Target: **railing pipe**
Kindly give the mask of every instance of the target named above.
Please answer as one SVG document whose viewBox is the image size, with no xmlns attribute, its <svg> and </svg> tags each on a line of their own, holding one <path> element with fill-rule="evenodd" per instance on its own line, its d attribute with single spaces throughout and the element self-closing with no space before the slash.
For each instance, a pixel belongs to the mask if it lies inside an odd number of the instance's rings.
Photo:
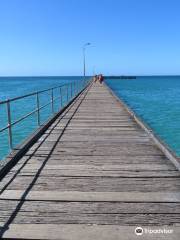
<svg viewBox="0 0 180 240">
<path fill-rule="evenodd" d="M 52 113 L 56 112 L 55 111 L 55 107 L 54 102 L 59 99 L 62 108 L 63 104 L 63 94 L 66 92 L 67 103 L 71 94 L 71 98 L 84 88 L 84 82 L 86 85 L 89 81 L 83 82 L 85 81 L 79 81 L 75 82 L 70 82 L 72 83 L 62 85 L 58 87 L 48 89 L 46 90 L 36 92 L 19 97 L 14 98 L 3 101 L 0 101 L 0 105 L 5 104 L 6 104 L 7 112 L 7 117 L 8 125 L 0 129 L 0 133 L 1 133 L 6 130 L 8 130 L 8 136 L 9 146 L 12 151 L 13 149 L 13 136 L 12 127 L 32 115 L 37 113 L 37 123 L 39 127 L 41 124 L 41 115 L 40 117 L 41 110 L 45 108 L 46 106 L 51 105 Z M 31 96 L 36 96 L 36 109 L 31 112 L 23 116 L 17 120 L 13 122 L 12 123 L 11 114 L 11 102 L 25 98 Z M 46 104 L 41 106 L 40 103 L 40 94 L 45 92 L 50 92 L 51 100 L 47 103 Z M 61 96 L 55 97 L 54 94 L 54 89 L 58 89 L 59 87 L 60 95 Z"/>
<path fill-rule="evenodd" d="M 9 99 L 10 102 L 22 99 L 28 97 L 36 95 L 37 92 L 35 92 L 21 96 Z M 48 88 L 50 89 L 46 89 L 44 90 L 38 91 L 39 94 L 50 91 L 52 88 Z M 66 86 L 68 84 L 64 84 L 53 88 L 54 89 L 56 89 L 60 87 Z M 3 104 L 7 103 L 8 100 L 4 100 L 6 101 L 0 101 L 0 105 Z"/>
</svg>

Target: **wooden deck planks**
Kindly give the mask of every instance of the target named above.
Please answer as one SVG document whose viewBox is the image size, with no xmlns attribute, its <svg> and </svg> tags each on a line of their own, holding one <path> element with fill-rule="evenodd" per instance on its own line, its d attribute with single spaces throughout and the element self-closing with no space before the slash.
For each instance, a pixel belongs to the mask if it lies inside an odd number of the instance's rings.
<svg viewBox="0 0 180 240">
<path fill-rule="evenodd" d="M 120 239 L 127 240 L 138 239 L 141 237 L 134 234 L 134 227 L 130 226 L 108 225 L 102 225 L 70 224 L 61 224 L 61 227 L 59 227 L 59 224 L 11 224 L 9 230 L 10 231 L 5 232 L 4 236 L 8 239 L 12 239 L 12 236 L 16 235 L 18 239 L 24 239 L 24 236 L 31 236 L 31 239 L 53 239 L 60 240 L 58 239 L 69 240 L 67 239 L 79 240 L 83 239 L 90 240 L 94 239 L 105 240 L 110 240 L 108 239 L 115 240 Z M 158 234 L 158 240 L 167 239 L 175 240 L 179 240 L 179 236 L 180 232 L 178 227 L 174 227 L 173 234 Z M 150 240 L 157 239 L 155 234 L 143 234 L 143 240 Z M 171 230 L 173 228 L 162 225 L 162 229 L 167 228 L 165 229 Z M 150 226 L 144 226 L 147 228 Z"/>
<path fill-rule="evenodd" d="M 56 234 L 62 234 L 64 240 L 77 239 L 73 232 L 80 229 L 83 239 L 106 239 L 104 232 L 109 231 L 111 234 L 107 239 L 112 240 L 121 233 L 125 234 L 123 239 L 132 239 L 134 228 L 129 228 L 128 225 L 137 226 L 162 226 L 167 225 L 175 227 L 180 224 L 180 190 L 179 173 L 172 163 L 168 160 L 145 131 L 135 122 L 119 101 L 113 97 L 104 85 L 94 84 L 86 90 L 79 97 L 49 128 L 44 134 L 0 183 L 0 220 L 2 228 L 0 228 L 2 237 L 29 239 L 59 239 Z M 42 233 L 36 227 L 37 222 L 44 229 Z M 46 231 L 46 226 L 51 226 L 54 231 Z M 30 226 L 35 230 L 36 234 L 29 231 Z M 125 232 L 125 227 L 129 229 L 129 233 Z M 97 235 L 93 232 L 97 227 Z M 178 239 L 176 233 L 173 239 Z M 61 227 L 66 230 L 59 231 Z"/>
</svg>

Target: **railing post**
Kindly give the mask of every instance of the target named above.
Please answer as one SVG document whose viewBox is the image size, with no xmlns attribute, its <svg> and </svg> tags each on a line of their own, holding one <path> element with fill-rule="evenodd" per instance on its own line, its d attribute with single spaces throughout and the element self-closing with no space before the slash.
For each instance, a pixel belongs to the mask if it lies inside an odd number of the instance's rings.
<svg viewBox="0 0 180 240">
<path fill-rule="evenodd" d="M 52 109 L 52 113 L 54 113 L 54 100 L 53 87 L 51 90 L 51 103 Z"/>
<path fill-rule="evenodd" d="M 40 112 L 39 107 L 40 109 L 39 99 L 39 95 L 38 91 L 36 95 L 36 99 L 37 113 L 37 121 L 39 127 L 40 125 Z"/>
<path fill-rule="evenodd" d="M 69 98 L 68 88 L 69 84 L 67 84 L 67 103 Z"/>
<path fill-rule="evenodd" d="M 72 81 L 70 87 L 71 85 L 71 99 L 72 97 L 72 90 L 73 92 L 72 85 Z"/>
<path fill-rule="evenodd" d="M 78 84 L 78 80 L 76 83 L 76 93 L 80 92 L 79 91 L 78 87 L 79 85 Z"/>
<path fill-rule="evenodd" d="M 8 126 L 8 136 L 10 149 L 13 150 L 13 145 L 12 136 L 12 132 L 11 119 L 11 115 L 10 102 L 11 101 L 7 100 L 7 112 Z"/>
<path fill-rule="evenodd" d="M 74 81 L 74 95 L 78 94 L 76 92 L 76 81 Z"/>
<path fill-rule="evenodd" d="M 60 96 L 61 108 L 63 105 L 63 101 L 62 94 L 62 90 L 60 86 Z"/>
</svg>

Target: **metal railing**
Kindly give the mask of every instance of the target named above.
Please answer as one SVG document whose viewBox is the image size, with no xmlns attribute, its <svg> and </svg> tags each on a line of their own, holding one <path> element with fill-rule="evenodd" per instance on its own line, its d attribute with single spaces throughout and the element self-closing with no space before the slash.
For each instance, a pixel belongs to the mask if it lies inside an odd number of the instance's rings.
<svg viewBox="0 0 180 240">
<path fill-rule="evenodd" d="M 75 81 L 55 87 L 44 90 L 31 93 L 23 96 L 17 97 L 3 101 L 0 101 L 0 106 L 5 105 L 6 107 L 6 111 L 7 125 L 4 127 L 0 129 L 0 134 L 4 132 L 4 131 L 8 131 L 8 135 L 9 149 L 12 150 L 14 149 L 13 139 L 17 136 L 13 136 L 12 127 L 16 125 L 29 117 L 33 115 L 36 115 L 37 126 L 39 127 L 45 123 L 45 122 L 46 121 L 42 122 L 41 117 L 41 111 L 47 107 L 50 106 L 51 110 L 51 116 L 52 116 L 56 113 L 62 108 L 68 104 L 70 100 L 74 98 L 79 92 L 85 88 L 90 81 L 90 79 L 85 79 L 87 80 L 79 80 Z M 11 103 L 34 96 L 35 96 L 36 102 L 35 104 L 36 106 L 34 110 L 27 113 L 21 117 L 13 121 L 12 118 L 11 107 Z M 50 97 L 50 101 L 42 105 L 40 103 L 40 98 L 41 94 L 43 94 L 47 92 Z M 55 107 L 55 102 L 58 101 L 59 105 L 59 108 L 56 112 Z M 58 91 L 59 94 L 57 94 Z M 65 95 L 62 94 L 65 93 Z M 59 96 L 54 96 L 57 95 Z M 55 93 L 56 90 L 56 94 Z"/>
</svg>

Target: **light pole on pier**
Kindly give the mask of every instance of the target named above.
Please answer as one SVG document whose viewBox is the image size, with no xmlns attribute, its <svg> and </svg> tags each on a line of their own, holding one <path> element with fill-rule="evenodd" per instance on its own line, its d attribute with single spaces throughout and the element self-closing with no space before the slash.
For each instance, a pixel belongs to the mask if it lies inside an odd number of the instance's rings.
<svg viewBox="0 0 180 240">
<path fill-rule="evenodd" d="M 83 45 L 83 68 L 84 78 L 86 75 L 86 52 L 85 54 L 86 48 L 87 46 L 91 45 L 91 43 L 87 43 Z"/>
</svg>

